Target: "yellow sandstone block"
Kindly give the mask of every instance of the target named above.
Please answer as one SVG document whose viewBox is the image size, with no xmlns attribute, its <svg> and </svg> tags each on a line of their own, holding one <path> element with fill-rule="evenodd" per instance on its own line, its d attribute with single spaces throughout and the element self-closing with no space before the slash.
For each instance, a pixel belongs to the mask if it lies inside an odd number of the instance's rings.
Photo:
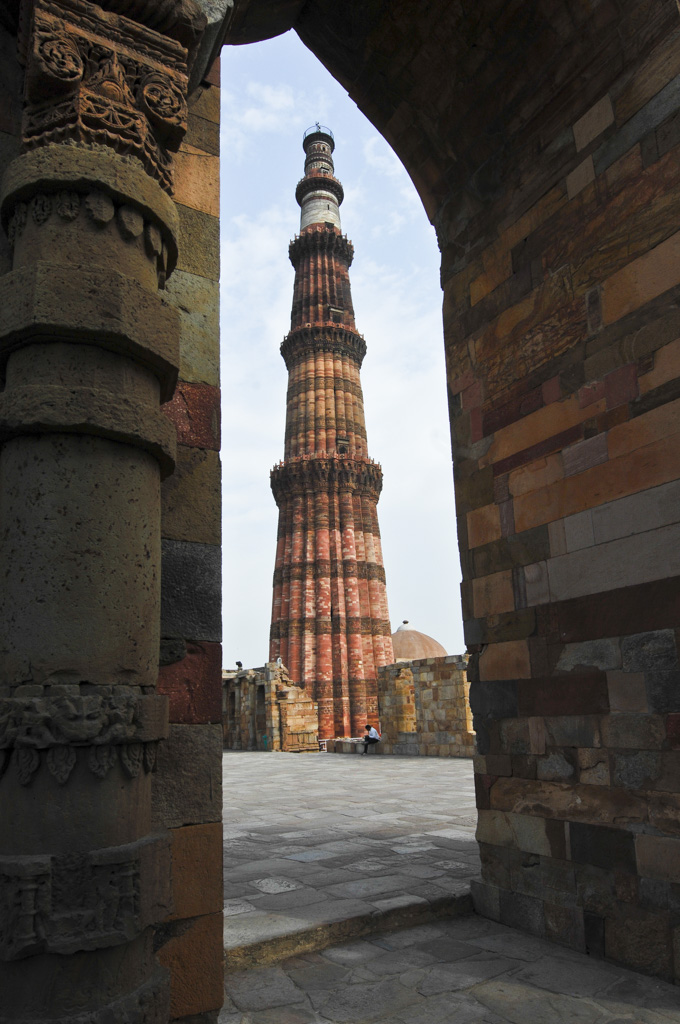
<svg viewBox="0 0 680 1024">
<path fill-rule="evenodd" d="M 573 395 L 558 402 L 553 402 L 546 406 L 499 430 L 495 434 L 494 441 L 486 455 L 480 459 L 480 468 L 487 466 L 549 438 L 579 423 L 596 416 L 606 409 L 604 398 L 581 409 L 577 396 Z"/>
<path fill-rule="evenodd" d="M 602 316 L 604 324 L 611 324 L 642 306 L 664 292 L 680 283 L 680 232 L 677 232 L 642 256 L 636 259 L 606 280 L 602 288 Z"/>
<path fill-rule="evenodd" d="M 510 472 L 508 479 L 508 487 L 511 495 L 516 496 L 534 491 L 560 480 L 563 476 L 563 467 L 560 453 L 556 453 L 546 457 L 540 458 L 528 464 Z"/>
<path fill-rule="evenodd" d="M 680 337 L 674 341 L 655 352 L 653 370 L 639 377 L 638 381 L 641 395 L 663 384 L 680 376 Z"/>
<path fill-rule="evenodd" d="M 219 187 L 219 157 L 213 156 L 191 146 L 185 146 L 174 156 L 175 178 L 175 191 L 174 198 L 177 203 L 214 217 L 219 217 L 220 192 Z"/>
<path fill-rule="evenodd" d="M 482 545 L 501 537 L 500 514 L 498 506 L 493 503 L 471 511 L 467 515 L 468 541 L 470 548 Z"/>
<path fill-rule="evenodd" d="M 482 618 L 514 609 L 514 598 L 512 582 L 512 571 L 507 570 L 472 580 L 474 617 Z M 453 687 L 451 687 L 449 696 L 453 697 Z"/>
<path fill-rule="evenodd" d="M 499 643 L 493 643 L 488 645 L 479 659 L 479 668 L 481 681 L 500 679 L 531 678 L 531 672 L 529 651 L 526 641 L 518 640 Z"/>
</svg>

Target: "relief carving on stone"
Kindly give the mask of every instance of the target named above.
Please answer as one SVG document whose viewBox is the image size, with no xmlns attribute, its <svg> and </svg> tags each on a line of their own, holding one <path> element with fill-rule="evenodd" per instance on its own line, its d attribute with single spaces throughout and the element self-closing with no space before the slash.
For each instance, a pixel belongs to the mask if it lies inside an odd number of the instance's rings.
<svg viewBox="0 0 680 1024">
<path fill-rule="evenodd" d="M 187 128 L 188 52 L 180 42 L 125 17 L 104 11 L 88 0 L 36 0 L 28 38 L 19 44 L 26 56 L 25 106 L 22 136 L 26 150 L 52 143 L 75 142 L 107 146 L 121 155 L 139 158 L 145 169 L 167 192 L 172 193 L 172 169 L 170 152 L 178 149 Z"/>
<path fill-rule="evenodd" d="M 165 734 L 165 698 L 152 696 L 140 696 L 131 692 L 122 694 L 56 695 L 0 698 L 0 776 L 6 770 L 11 760 L 20 785 L 29 785 L 40 766 L 43 759 L 50 774 L 62 785 L 67 782 L 77 761 L 77 748 L 88 748 L 87 765 L 91 773 L 101 779 L 105 778 L 119 756 L 124 771 L 131 778 L 137 777 L 142 769 L 147 772 L 154 770 L 156 742 Z"/>
<path fill-rule="evenodd" d="M 158 884 L 168 887 L 166 878 L 160 883 L 147 873 L 154 859 L 168 857 L 168 840 L 164 837 L 83 853 L 19 857 L 0 856 L 0 960 L 10 961 L 38 953 L 67 954 L 79 950 L 100 948 L 128 941 L 150 924 L 149 911 L 141 893 L 153 890 L 157 907 L 151 914 L 154 919 L 167 913 L 170 894 Z"/>
</svg>

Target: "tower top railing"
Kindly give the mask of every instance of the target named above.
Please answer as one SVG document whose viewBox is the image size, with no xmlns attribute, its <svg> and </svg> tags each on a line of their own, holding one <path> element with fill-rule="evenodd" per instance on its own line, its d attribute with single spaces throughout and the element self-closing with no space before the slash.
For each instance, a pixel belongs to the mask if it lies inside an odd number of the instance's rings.
<svg viewBox="0 0 680 1024">
<path fill-rule="evenodd" d="M 303 135 L 303 143 L 307 138 L 309 136 L 315 134 L 324 134 L 330 137 L 334 143 L 334 136 L 332 131 L 327 127 L 318 123 L 318 122 L 306 129 Z"/>
</svg>

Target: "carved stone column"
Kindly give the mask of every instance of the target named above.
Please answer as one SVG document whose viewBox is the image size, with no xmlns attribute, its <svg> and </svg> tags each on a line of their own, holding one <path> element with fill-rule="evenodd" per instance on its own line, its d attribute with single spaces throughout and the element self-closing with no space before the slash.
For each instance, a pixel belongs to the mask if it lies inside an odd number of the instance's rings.
<svg viewBox="0 0 680 1024">
<path fill-rule="evenodd" d="M 154 694 L 158 668 L 160 585 L 160 480 L 174 469 L 174 429 L 158 407 L 173 394 L 177 374 L 178 332 L 176 314 L 158 295 L 177 258 L 177 222 L 172 193 L 171 150 L 178 146 L 185 128 L 188 48 L 202 27 L 192 2 L 28 0 L 22 6 L 19 46 L 26 67 L 23 153 L 10 167 L 3 183 L 0 214 L 14 250 L 13 270 L 0 280 L 0 443 L 0 1014 L 0 1020 L 159 1024 L 168 1018 L 168 983 L 153 957 L 153 926 L 169 912 L 167 837 L 150 834 L 150 780 L 157 744 L 167 733 L 166 698 Z"/>
</svg>

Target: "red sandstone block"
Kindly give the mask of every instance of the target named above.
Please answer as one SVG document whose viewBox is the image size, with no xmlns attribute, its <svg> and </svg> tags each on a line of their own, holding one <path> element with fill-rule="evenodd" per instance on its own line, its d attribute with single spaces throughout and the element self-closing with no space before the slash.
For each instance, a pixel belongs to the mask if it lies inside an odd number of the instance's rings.
<svg viewBox="0 0 680 1024">
<path fill-rule="evenodd" d="M 220 392 L 218 388 L 205 384 L 198 384 L 179 381 L 173 399 L 162 407 L 164 412 L 177 428 L 178 443 L 191 447 L 195 447 L 219 451 L 220 447 Z"/>
<path fill-rule="evenodd" d="M 520 402 L 519 411 L 521 416 L 526 416 L 542 407 L 544 403 L 542 392 L 542 388 L 536 388 L 525 396 Z"/>
<path fill-rule="evenodd" d="M 470 437 L 471 443 L 481 440 L 484 435 L 483 430 L 483 418 L 481 406 L 472 409 L 470 413 Z"/>
<path fill-rule="evenodd" d="M 187 929 L 180 929 L 158 952 L 159 963 L 170 970 L 170 991 L 171 995 L 170 1020 L 219 1009 L 224 1002 L 223 979 L 223 914 L 219 913 L 195 918 Z"/>
<path fill-rule="evenodd" d="M 474 779 L 476 800 L 477 810 L 486 810 L 490 809 L 490 791 L 493 784 L 496 780 L 498 776 L 482 774 L 475 774 Z"/>
<path fill-rule="evenodd" d="M 221 83 L 221 70 L 220 57 L 218 56 L 209 69 L 204 77 L 204 81 L 211 85 L 219 88 Z"/>
<path fill-rule="evenodd" d="M 607 435 L 599 434 L 565 448 L 562 453 L 565 477 L 570 477 L 582 473 L 591 468 L 606 462 L 608 457 L 607 446 Z"/>
<path fill-rule="evenodd" d="M 596 416 L 596 423 L 599 432 L 604 433 L 624 422 L 629 419 L 629 406 L 625 404 Z"/>
<path fill-rule="evenodd" d="M 546 405 L 559 400 L 561 397 L 561 388 L 559 375 L 558 375 L 543 383 L 541 389 L 543 401 Z"/>
<path fill-rule="evenodd" d="M 550 437 L 495 463 L 493 467 L 494 476 L 507 473 L 539 458 L 556 452 L 569 445 L 581 440 L 583 436 L 583 428 L 582 424 L 577 425 Z"/>
<path fill-rule="evenodd" d="M 604 381 L 593 381 L 582 386 L 578 392 L 579 407 L 584 408 L 600 400 L 605 397 L 605 386 Z"/>
<path fill-rule="evenodd" d="M 638 396 L 637 367 L 635 363 L 630 363 L 618 368 L 605 376 L 604 383 L 607 409 L 611 409 L 626 403 Z"/>
<path fill-rule="evenodd" d="M 520 716 L 533 717 L 603 714 L 609 711 L 607 680 L 606 673 L 594 671 L 589 673 L 573 673 L 567 678 L 556 678 L 520 679 L 518 686 L 518 708 Z"/>
<path fill-rule="evenodd" d="M 222 655 L 221 644 L 212 642 L 188 643 L 186 658 L 173 664 L 161 667 L 158 682 L 158 692 L 170 696 L 170 722 L 178 724 L 211 724 L 220 723 L 222 718 L 221 695 L 222 691 L 221 674 Z"/>
<path fill-rule="evenodd" d="M 222 826 L 220 822 L 180 827 L 170 830 L 172 845 L 172 888 L 174 912 L 169 919 L 184 919 L 222 911 Z"/>
<path fill-rule="evenodd" d="M 463 390 L 461 398 L 462 402 L 462 409 L 466 410 L 475 408 L 481 405 L 482 401 L 482 381 L 477 381 Z"/>
<path fill-rule="evenodd" d="M 467 369 L 463 374 L 452 380 L 450 386 L 452 393 L 457 394 L 471 387 L 475 382 L 475 377 L 474 373 L 471 369 Z"/>
<path fill-rule="evenodd" d="M 666 719 L 666 729 L 667 737 L 672 749 L 680 749 L 680 713 L 674 713 L 668 715 Z"/>
</svg>

